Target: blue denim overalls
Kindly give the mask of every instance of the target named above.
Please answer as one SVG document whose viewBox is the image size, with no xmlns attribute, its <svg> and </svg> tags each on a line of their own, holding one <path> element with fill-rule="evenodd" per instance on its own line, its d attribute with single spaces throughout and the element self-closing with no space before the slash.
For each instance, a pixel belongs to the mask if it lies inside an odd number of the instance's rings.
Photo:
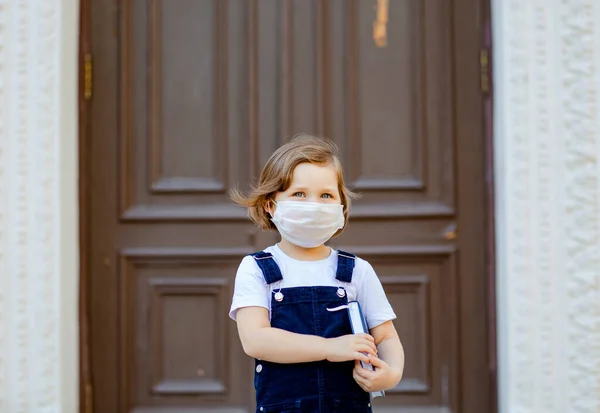
<svg viewBox="0 0 600 413">
<path fill-rule="evenodd" d="M 371 413 L 370 394 L 360 388 L 353 378 L 354 361 L 337 363 L 326 361 L 290 364 L 281 364 L 256 360 L 255 365 L 256 413 Z M 348 303 L 344 288 L 327 286 L 283 288 L 273 293 L 271 299 L 271 326 L 277 328 L 300 334 L 307 334 L 330 338 L 351 334 L 351 328 L 347 311 L 327 311 Z M 280 269 L 270 253 L 259 252 L 252 255 L 262 271 L 267 284 L 273 284 L 283 279 Z M 336 279 L 345 283 L 351 283 L 356 256 L 339 250 Z"/>
</svg>

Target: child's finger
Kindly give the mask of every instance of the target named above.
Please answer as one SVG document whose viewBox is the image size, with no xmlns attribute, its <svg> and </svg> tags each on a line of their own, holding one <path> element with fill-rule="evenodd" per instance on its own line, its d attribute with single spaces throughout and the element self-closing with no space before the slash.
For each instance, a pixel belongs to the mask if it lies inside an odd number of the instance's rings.
<svg viewBox="0 0 600 413">
<path fill-rule="evenodd" d="M 370 362 L 374 367 L 378 368 L 382 367 L 385 362 L 376 356 L 368 355 Z"/>
<path fill-rule="evenodd" d="M 355 373 L 364 379 L 370 381 L 374 379 L 376 375 L 376 373 L 374 372 L 364 368 L 361 365 L 355 366 Z"/>
<path fill-rule="evenodd" d="M 358 351 L 370 354 L 373 356 L 376 356 L 376 354 L 372 347 L 369 346 L 365 344 L 357 346 Z"/>
<path fill-rule="evenodd" d="M 360 361 L 362 361 L 366 363 L 369 363 L 369 359 L 367 355 L 362 352 L 358 351 L 360 352 L 356 352 L 356 354 L 354 358 L 357 363 Z"/>
<path fill-rule="evenodd" d="M 369 341 L 374 343 L 374 339 L 371 335 L 363 333 L 356 335 L 358 337 L 364 338 L 368 340 Z"/>
<path fill-rule="evenodd" d="M 362 389 L 368 392 L 369 390 L 370 385 L 369 382 L 358 374 L 356 368 L 353 373 L 353 377 L 354 379 L 359 385 Z"/>
<path fill-rule="evenodd" d="M 372 342 L 367 340 L 364 340 L 364 338 L 360 338 L 359 343 L 367 346 L 371 349 L 372 349 L 373 354 L 375 354 L 377 353 L 377 349 L 376 345 Z"/>
</svg>

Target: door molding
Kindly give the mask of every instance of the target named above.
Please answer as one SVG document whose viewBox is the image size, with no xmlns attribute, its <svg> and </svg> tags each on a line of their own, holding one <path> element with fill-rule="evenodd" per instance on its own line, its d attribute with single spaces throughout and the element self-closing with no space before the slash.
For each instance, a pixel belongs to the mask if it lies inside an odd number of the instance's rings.
<svg viewBox="0 0 600 413">
<path fill-rule="evenodd" d="M 498 401 L 497 341 L 496 274 L 495 214 L 495 188 L 494 165 L 493 103 L 494 99 L 493 71 L 494 67 L 492 59 L 493 53 L 491 0 L 481 0 L 482 15 L 482 50 L 486 51 L 487 64 L 486 73 L 488 80 L 488 91 L 483 94 L 483 121 L 485 145 L 486 202 L 486 272 L 487 294 L 487 317 L 488 365 L 490 400 L 489 412 L 498 413 L 499 408 Z M 479 62 L 483 74 L 483 62 Z"/>
<path fill-rule="evenodd" d="M 480 61 L 480 71 L 486 71 L 488 90 L 483 95 L 483 121 L 485 145 L 486 204 L 485 235 L 486 263 L 487 303 L 487 314 L 488 368 L 490 392 L 490 413 L 498 413 L 498 347 L 496 339 L 496 234 L 495 194 L 494 163 L 494 85 L 492 80 L 494 76 L 492 31 L 492 9 L 491 0 L 481 0 L 482 34 L 482 50 L 486 51 L 486 68 L 482 67 L 485 63 Z"/>
<path fill-rule="evenodd" d="M 89 208 L 88 163 L 87 143 L 90 137 L 88 115 L 91 101 L 86 96 L 86 82 L 93 80 L 85 77 L 92 74 L 85 68 L 87 56 L 91 56 L 91 25 L 90 0 L 80 0 L 78 60 L 78 136 L 79 206 L 79 307 L 79 408 L 80 413 L 93 413 L 93 389 L 90 364 L 90 354 L 88 294 L 88 282 L 89 274 L 88 267 L 89 247 L 88 236 Z"/>
</svg>

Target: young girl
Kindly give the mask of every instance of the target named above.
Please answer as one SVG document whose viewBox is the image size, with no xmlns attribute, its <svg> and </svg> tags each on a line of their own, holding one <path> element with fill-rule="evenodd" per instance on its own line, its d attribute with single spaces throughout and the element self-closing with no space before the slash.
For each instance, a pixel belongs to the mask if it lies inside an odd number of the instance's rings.
<svg viewBox="0 0 600 413">
<path fill-rule="evenodd" d="M 345 187 L 336 145 L 331 142 L 303 135 L 280 147 L 266 163 L 257 186 L 248 197 L 234 191 L 232 199 L 248 208 L 250 218 L 260 227 L 278 231 L 281 236 L 279 243 L 243 259 L 237 272 L 230 316 L 236 322 L 245 353 L 255 358 L 256 411 L 262 413 L 322 412 L 359 413 L 371 411 L 369 392 L 395 387 L 402 375 L 404 364 L 403 348 L 392 322 L 395 316 L 377 276 L 369 263 L 347 252 L 334 250 L 323 243 L 342 232 L 348 221 L 351 192 Z M 352 335 L 347 310 L 335 311 L 353 299 L 360 303 L 370 334 Z M 359 361 L 373 364 L 375 371 L 364 369 Z"/>
</svg>

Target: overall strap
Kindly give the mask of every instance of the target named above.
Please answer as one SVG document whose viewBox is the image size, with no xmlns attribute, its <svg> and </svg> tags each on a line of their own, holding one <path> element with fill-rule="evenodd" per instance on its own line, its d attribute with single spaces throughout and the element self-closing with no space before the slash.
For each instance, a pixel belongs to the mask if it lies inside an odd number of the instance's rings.
<svg viewBox="0 0 600 413">
<path fill-rule="evenodd" d="M 267 284 L 271 284 L 283 280 L 283 278 L 279 267 L 275 261 L 271 253 L 262 251 L 251 254 L 254 259 L 261 270 L 264 278 Z"/>
<path fill-rule="evenodd" d="M 353 254 L 344 251 L 338 250 L 338 261 L 336 275 L 336 279 L 343 282 L 349 283 L 352 281 L 353 271 L 355 264 L 356 256 Z"/>
</svg>

